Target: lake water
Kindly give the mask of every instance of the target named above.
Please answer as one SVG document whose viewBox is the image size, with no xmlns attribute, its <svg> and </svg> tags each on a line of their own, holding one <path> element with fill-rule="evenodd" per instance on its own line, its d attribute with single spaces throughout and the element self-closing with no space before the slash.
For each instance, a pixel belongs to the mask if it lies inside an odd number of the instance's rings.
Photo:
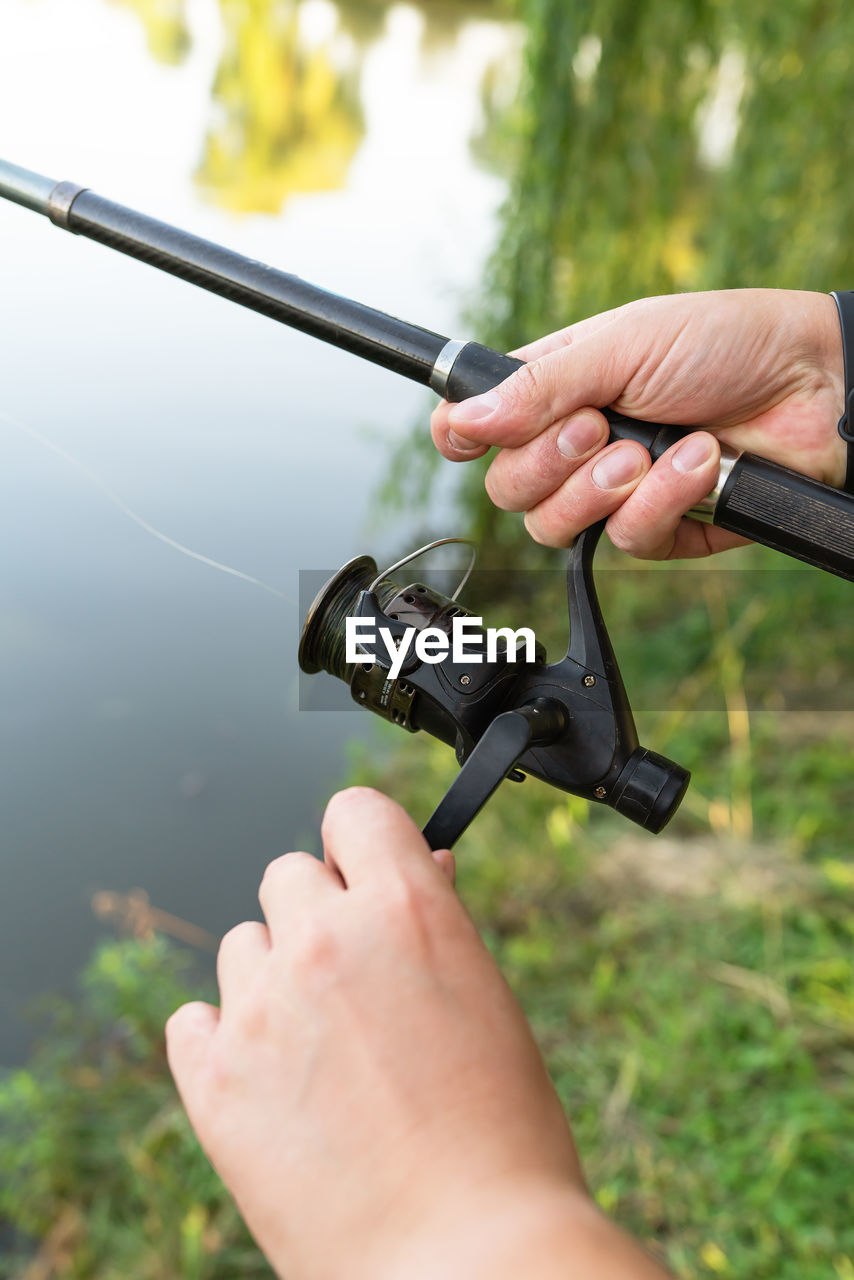
<svg viewBox="0 0 854 1280">
<path fill-rule="evenodd" d="M 424 390 L 84 240 L 64 235 L 31 212 L 0 206 L 0 410 L 56 447 L 0 419 L 0 1022 L 0 1065 L 20 1059 L 29 1033 L 20 1012 L 36 993 L 67 986 L 104 926 L 91 912 L 92 894 L 144 889 L 152 903 L 217 935 L 257 910 L 256 887 L 269 857 L 298 845 L 316 846 L 317 817 L 346 767 L 346 740 L 371 733 L 356 713 L 300 713 L 297 704 L 298 570 L 336 567 L 362 551 L 382 558 L 406 548 L 406 523 L 377 517 L 373 499 L 392 445 L 430 412 Z M 472 147 L 483 131 L 483 78 L 513 83 L 519 33 L 480 5 L 286 4 L 244 6 L 200 0 L 164 6 L 141 0 L 4 0 L 0 24 L 0 113 L 4 159 L 74 182 L 441 332 L 455 333 L 492 242 L 503 180 L 477 162 Z M 121 514 L 92 476 L 144 520 L 173 539 L 275 586 L 288 602 L 179 554 Z M 439 536 L 450 532 L 442 502 L 418 524 Z"/>
</svg>

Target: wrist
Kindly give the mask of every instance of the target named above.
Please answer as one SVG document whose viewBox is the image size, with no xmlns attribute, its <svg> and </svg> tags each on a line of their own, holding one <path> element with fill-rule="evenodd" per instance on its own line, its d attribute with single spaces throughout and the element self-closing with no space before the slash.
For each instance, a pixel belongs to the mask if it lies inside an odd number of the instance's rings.
<svg viewBox="0 0 854 1280">
<path fill-rule="evenodd" d="M 817 314 L 817 348 L 819 364 L 825 375 L 829 388 L 838 404 L 840 417 L 844 409 L 845 375 L 842 334 L 838 306 L 835 299 L 831 294 L 815 296 L 818 301 Z"/>
<path fill-rule="evenodd" d="M 842 488 L 845 483 L 847 467 L 847 448 L 838 433 L 837 424 L 845 409 L 845 369 L 842 333 L 837 303 L 832 295 L 813 292 L 799 295 L 808 302 L 809 311 L 805 319 L 805 328 L 809 334 L 807 361 L 809 380 L 815 380 L 819 399 L 824 407 L 826 433 L 815 442 L 812 474 L 832 487 Z"/>
<path fill-rule="evenodd" d="M 611 1280 L 666 1280 L 667 1273 L 599 1211 L 589 1194 L 579 1185 L 543 1183 L 524 1187 L 511 1187 L 483 1196 L 465 1196 L 451 1213 L 432 1222 L 430 1228 L 386 1255 L 372 1272 L 384 1280 L 433 1280 L 439 1274 L 447 1280 L 516 1280 L 523 1275 L 542 1280 L 564 1280 L 568 1274 L 576 1280 L 600 1280 L 604 1274 Z"/>
</svg>

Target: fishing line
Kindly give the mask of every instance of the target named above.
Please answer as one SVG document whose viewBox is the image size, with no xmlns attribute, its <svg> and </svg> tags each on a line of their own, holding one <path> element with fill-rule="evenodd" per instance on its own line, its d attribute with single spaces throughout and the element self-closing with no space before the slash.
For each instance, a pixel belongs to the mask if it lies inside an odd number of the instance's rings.
<svg viewBox="0 0 854 1280">
<path fill-rule="evenodd" d="M 46 449 L 57 455 L 83 475 L 102 495 L 130 520 L 150 535 L 186 556 L 221 572 L 249 583 L 291 604 L 296 604 L 294 600 L 273 586 L 245 572 L 217 561 L 184 545 L 154 527 L 132 509 L 94 473 L 64 449 L 30 426 L 0 410 L 0 420 L 24 434 Z"/>
</svg>

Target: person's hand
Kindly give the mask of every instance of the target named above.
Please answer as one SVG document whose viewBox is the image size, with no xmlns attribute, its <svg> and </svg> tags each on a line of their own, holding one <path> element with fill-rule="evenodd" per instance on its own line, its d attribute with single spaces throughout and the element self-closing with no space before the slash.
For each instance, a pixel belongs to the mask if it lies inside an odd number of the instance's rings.
<svg viewBox="0 0 854 1280">
<path fill-rule="evenodd" d="M 567 1123 L 525 1019 L 451 886 L 448 853 L 433 858 L 415 824 L 396 804 L 372 790 L 354 789 L 332 798 L 323 822 L 325 863 L 299 852 L 271 862 L 259 891 L 266 923 L 246 922 L 225 935 L 217 961 L 222 1009 L 199 1003 L 179 1008 L 167 1025 L 168 1055 L 178 1087 L 198 1136 L 274 1268 L 289 1280 L 380 1280 L 384 1277 L 444 1277 L 565 1276 L 660 1277 L 663 1273 L 597 1213 L 587 1195 Z"/>
<path fill-rule="evenodd" d="M 536 542 L 566 547 L 581 530 L 604 517 L 612 543 L 638 557 L 652 559 L 701 556 L 744 542 L 736 535 L 682 516 L 715 486 L 719 462 L 718 440 L 765 457 L 837 487 L 845 480 L 845 449 L 835 429 L 843 409 L 844 381 L 840 328 L 835 302 L 829 295 L 796 291 L 755 289 L 647 298 L 571 326 L 513 353 L 530 362 L 494 391 L 453 406 L 443 402 L 433 414 L 432 433 L 439 451 L 455 462 L 481 456 L 490 445 L 500 446 L 487 474 L 486 489 L 496 506 L 525 514 L 525 525 Z M 609 406 L 628 416 L 658 422 L 706 428 L 674 446 L 652 466 L 647 452 L 636 442 L 620 441 L 609 446 L 606 419 L 593 406 Z"/>
</svg>

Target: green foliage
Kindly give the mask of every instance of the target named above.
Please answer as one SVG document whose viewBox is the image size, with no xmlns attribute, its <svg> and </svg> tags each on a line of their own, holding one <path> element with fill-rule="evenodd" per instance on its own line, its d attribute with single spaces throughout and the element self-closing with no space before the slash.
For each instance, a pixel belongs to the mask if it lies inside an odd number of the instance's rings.
<svg viewBox="0 0 854 1280">
<path fill-rule="evenodd" d="M 516 164 L 498 250 L 487 277 L 494 286 L 481 326 L 488 339 L 508 348 L 575 319 L 641 296 L 680 289 L 758 286 L 831 289 L 852 277 L 854 250 L 850 232 L 854 193 L 849 116 L 854 14 L 842 4 L 808 0 L 785 6 L 724 0 L 689 0 L 681 4 L 633 5 L 624 0 L 517 0 L 529 33 L 523 108 L 512 115 Z"/>
<path fill-rule="evenodd" d="M 101 944 L 83 975 L 79 1000 L 52 1002 L 49 1027 L 28 1066 L 0 1080 L 0 1219 L 38 1243 L 40 1259 L 49 1274 L 84 1280 L 209 1280 L 272 1275 L 194 1137 L 172 1084 L 165 1056 L 163 1025 L 179 1004 L 198 996 L 198 984 L 189 983 L 187 955 L 160 940 Z M 19 1276 L 21 1259 L 7 1254 L 0 1258 L 1 1276 Z"/>
</svg>

